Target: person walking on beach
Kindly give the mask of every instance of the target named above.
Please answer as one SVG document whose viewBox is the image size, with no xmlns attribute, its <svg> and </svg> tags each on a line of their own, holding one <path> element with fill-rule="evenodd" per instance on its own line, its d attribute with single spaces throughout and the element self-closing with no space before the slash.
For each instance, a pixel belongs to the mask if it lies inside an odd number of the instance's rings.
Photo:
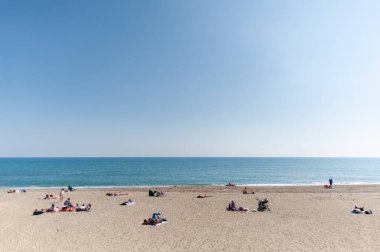
<svg viewBox="0 0 380 252">
<path fill-rule="evenodd" d="M 332 188 L 333 184 L 333 179 L 331 178 L 330 177 L 329 182 L 330 188 Z"/>
<path fill-rule="evenodd" d="M 63 201 L 64 189 L 61 189 L 59 196 L 60 194 L 60 201 Z"/>
</svg>

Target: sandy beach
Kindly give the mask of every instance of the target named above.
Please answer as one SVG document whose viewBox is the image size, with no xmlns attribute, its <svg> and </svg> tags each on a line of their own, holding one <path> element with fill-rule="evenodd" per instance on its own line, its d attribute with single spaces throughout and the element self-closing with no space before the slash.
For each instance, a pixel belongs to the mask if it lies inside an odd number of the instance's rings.
<svg viewBox="0 0 380 252">
<path fill-rule="evenodd" d="M 380 251 L 380 186 L 338 186 L 332 190 L 316 187 L 270 187 L 248 188 L 256 191 L 255 195 L 242 195 L 242 187 L 181 187 L 159 188 L 167 193 L 165 197 L 148 197 L 148 188 L 100 189 L 80 189 L 74 192 L 65 192 L 65 198 L 70 197 L 73 203 L 92 203 L 92 212 L 72 212 L 48 213 L 32 217 L 33 209 L 48 208 L 53 202 L 62 207 L 63 201 L 38 199 L 48 194 L 58 195 L 59 189 L 41 189 L 29 190 L 25 193 L 7 194 L 5 189 L 0 191 L 0 251 L 151 251 Z M 243 213 L 226 211 L 227 203 L 234 199 L 238 206 L 248 207 L 251 211 L 257 207 L 256 198 L 269 198 L 271 212 L 251 212 Z M 169 223 L 158 226 L 141 226 L 143 220 L 151 216 L 153 212 L 160 212 Z M 373 215 L 352 214 L 351 211 L 356 203 L 372 209 Z M 105 197 L 107 191 L 126 191 L 129 195 L 114 197 Z M 137 203 L 131 206 L 119 206 L 130 197 Z M 214 197 L 199 199 L 195 196 L 206 193 Z"/>
</svg>

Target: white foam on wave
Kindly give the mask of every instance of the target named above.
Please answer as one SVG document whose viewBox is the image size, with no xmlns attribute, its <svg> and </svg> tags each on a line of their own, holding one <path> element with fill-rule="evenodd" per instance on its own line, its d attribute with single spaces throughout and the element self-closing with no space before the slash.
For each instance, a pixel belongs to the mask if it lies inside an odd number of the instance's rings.
<svg viewBox="0 0 380 252">
<path fill-rule="evenodd" d="M 222 187 L 226 184 L 214 184 L 203 184 L 181 185 L 122 185 L 100 186 L 79 186 L 71 185 L 76 189 L 97 189 L 130 188 L 157 188 L 180 187 L 189 187 L 212 186 L 218 186 Z M 321 186 L 327 184 L 327 182 L 313 182 L 311 183 L 257 183 L 239 184 L 235 184 L 236 186 L 259 187 L 272 187 L 305 186 Z M 67 186 L 37 186 L 34 185 L 30 186 L 13 186 L 9 187 L 1 186 L 0 189 L 55 189 L 59 190 L 59 189 L 63 188 L 67 189 Z M 334 180 L 334 185 L 380 185 L 380 182 L 365 182 L 361 181 L 349 182 L 335 182 Z"/>
</svg>

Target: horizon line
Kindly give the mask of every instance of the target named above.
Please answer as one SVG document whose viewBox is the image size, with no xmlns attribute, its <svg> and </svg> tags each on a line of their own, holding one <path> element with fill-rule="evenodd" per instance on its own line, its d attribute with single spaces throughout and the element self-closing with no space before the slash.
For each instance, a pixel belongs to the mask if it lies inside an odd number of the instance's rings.
<svg viewBox="0 0 380 252">
<path fill-rule="evenodd" d="M 380 157 L 370 156 L 0 156 L 0 159 L 7 158 L 380 158 Z"/>
</svg>

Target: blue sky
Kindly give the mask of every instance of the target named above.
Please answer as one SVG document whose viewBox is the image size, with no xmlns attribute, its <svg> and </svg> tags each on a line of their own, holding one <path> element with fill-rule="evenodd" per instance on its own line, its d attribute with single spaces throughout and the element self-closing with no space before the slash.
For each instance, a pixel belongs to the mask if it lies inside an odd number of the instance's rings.
<svg viewBox="0 0 380 252">
<path fill-rule="evenodd" d="M 0 1 L 0 156 L 356 156 L 380 156 L 380 28 L 379 1 L 194 1 L 16 1 Z"/>
</svg>

